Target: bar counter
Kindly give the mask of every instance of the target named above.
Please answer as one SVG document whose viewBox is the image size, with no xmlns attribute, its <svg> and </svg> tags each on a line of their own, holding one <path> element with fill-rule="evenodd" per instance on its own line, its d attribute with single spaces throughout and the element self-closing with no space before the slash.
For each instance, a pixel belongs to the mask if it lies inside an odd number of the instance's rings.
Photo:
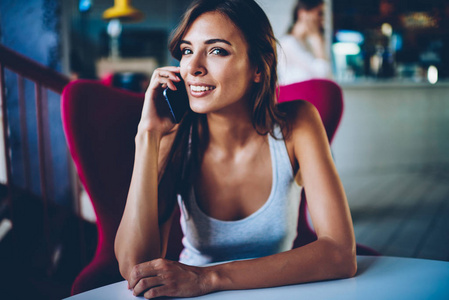
<svg viewBox="0 0 449 300">
<path fill-rule="evenodd" d="M 386 171 L 394 169 L 412 170 L 440 166 L 449 166 L 449 101 L 449 81 L 444 81 L 433 84 L 422 82 L 403 81 L 392 79 L 380 81 L 360 81 L 340 83 L 343 91 L 344 101 L 344 110 L 342 120 L 333 143 L 333 151 L 337 167 L 340 172 L 359 172 Z"/>
</svg>

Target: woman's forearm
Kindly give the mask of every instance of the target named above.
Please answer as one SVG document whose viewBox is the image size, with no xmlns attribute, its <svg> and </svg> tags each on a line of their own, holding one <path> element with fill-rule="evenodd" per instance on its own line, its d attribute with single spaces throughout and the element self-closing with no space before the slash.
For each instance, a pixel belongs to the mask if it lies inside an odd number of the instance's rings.
<svg viewBox="0 0 449 300">
<path fill-rule="evenodd" d="M 206 268 L 206 281 L 213 286 L 214 291 L 222 290 L 245 289 L 270 287 L 324 280 L 351 277 L 355 275 L 357 268 L 355 249 L 355 245 L 339 246 L 332 240 L 327 238 L 322 238 L 308 245 L 285 252 L 269 256 L 256 259 L 239 261 L 218 265 Z"/>
<path fill-rule="evenodd" d="M 160 141 L 160 134 L 145 131 L 139 132 L 136 136 L 136 146 L 134 167 L 127 200 L 123 216 L 117 232 L 115 243 L 115 251 L 122 276 L 127 279 L 131 270 L 136 264 L 156 258 L 161 257 L 161 244 L 160 229 L 158 223 L 158 156 Z"/>
</svg>

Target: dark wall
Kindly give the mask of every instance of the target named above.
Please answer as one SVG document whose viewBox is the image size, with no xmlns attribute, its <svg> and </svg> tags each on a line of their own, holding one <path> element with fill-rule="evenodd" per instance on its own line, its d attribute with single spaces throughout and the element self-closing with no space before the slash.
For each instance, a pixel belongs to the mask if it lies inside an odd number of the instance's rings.
<svg viewBox="0 0 449 300">
<path fill-rule="evenodd" d="M 22 54 L 55 70 L 70 74 L 71 69 L 75 69 L 85 78 L 95 78 L 95 61 L 101 57 L 107 55 L 107 47 L 105 50 L 105 34 L 107 22 L 102 19 L 102 12 L 113 5 L 114 0 L 94 0 L 90 10 L 82 13 L 78 10 L 79 0 L 0 0 L 0 40 L 2 44 Z M 39 169 L 34 96 L 34 85 L 30 82 L 25 82 L 28 140 L 29 147 L 23 151 L 21 141 L 23 134 L 20 127 L 16 76 L 6 70 L 7 98 L 7 106 L 10 124 L 10 131 L 13 180 L 16 185 L 23 187 L 29 182 L 30 188 L 35 194 L 40 195 Z M 142 43 L 150 48 L 155 47 L 163 51 L 158 60 L 160 65 L 177 64 L 169 55 L 166 43 L 171 32 L 177 24 L 190 1 L 182 0 L 133 0 L 132 5 L 145 13 L 145 19 L 138 23 L 127 23 L 123 25 L 124 31 L 139 37 L 142 33 L 150 33 Z M 48 106 L 51 149 L 45 154 L 53 163 L 50 180 L 55 184 L 50 196 L 55 202 L 64 206 L 71 206 L 71 188 L 69 172 L 69 163 L 60 116 L 60 96 L 49 92 L 48 99 Z M 33 174 L 27 180 L 24 170 L 24 157 L 28 156 Z M 139 47 L 138 43 L 131 47 Z"/>
<path fill-rule="evenodd" d="M 61 71 L 62 60 L 60 22 L 60 1 L 56 0 L 0 0 L 0 17 L 1 43 L 17 52 L 28 57 L 57 71 Z M 22 152 L 22 137 L 25 133 L 20 130 L 17 85 L 17 76 L 13 73 L 6 70 L 7 102 L 7 107 L 10 126 L 10 131 L 13 183 L 26 189 L 27 181 L 29 182 L 29 188 L 34 194 L 40 195 L 39 167 L 37 145 L 37 135 L 35 111 L 34 85 L 30 81 L 25 82 L 26 109 L 28 134 L 27 139 L 29 147 Z M 47 151 L 46 156 L 53 162 L 51 168 L 46 170 L 50 173 L 49 184 L 53 183 L 54 188 L 50 190 L 50 198 L 55 202 L 64 206 L 71 206 L 72 193 L 70 184 L 69 165 L 65 142 L 60 115 L 60 96 L 49 91 L 47 107 L 49 118 L 49 125 L 51 150 Z M 27 156 L 29 160 L 32 172 L 30 177 L 26 178 L 24 170 L 24 162 Z"/>
<path fill-rule="evenodd" d="M 123 30 L 122 37 L 126 38 L 123 51 L 121 56 L 157 56 L 159 65 L 174 64 L 167 49 L 167 41 L 170 34 L 179 21 L 183 13 L 191 1 L 187 0 L 132 0 L 132 6 L 143 12 L 146 15 L 142 21 L 135 23 L 123 23 Z M 92 1 L 92 5 L 88 11 L 84 12 L 80 12 L 78 8 L 78 1 L 74 0 L 64 1 L 64 5 L 70 16 L 69 24 L 70 30 L 70 57 L 71 59 L 70 66 L 73 71 L 81 73 L 81 77 L 92 78 L 96 78 L 95 69 L 95 61 L 108 55 L 108 37 L 106 33 L 108 22 L 102 19 L 102 15 L 105 10 L 113 6 L 113 0 L 98 0 Z M 133 35 L 137 39 L 132 39 Z"/>
</svg>

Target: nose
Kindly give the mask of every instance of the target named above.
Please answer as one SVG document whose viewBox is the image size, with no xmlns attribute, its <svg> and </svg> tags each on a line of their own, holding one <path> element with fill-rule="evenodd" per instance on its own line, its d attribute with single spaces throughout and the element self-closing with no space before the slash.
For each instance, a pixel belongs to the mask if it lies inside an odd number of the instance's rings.
<svg viewBox="0 0 449 300">
<path fill-rule="evenodd" d="M 192 55 L 191 59 L 189 61 L 187 66 L 187 70 L 190 75 L 197 76 L 203 76 L 207 74 L 207 70 L 204 63 L 203 58 L 202 59 L 201 55 Z"/>
</svg>

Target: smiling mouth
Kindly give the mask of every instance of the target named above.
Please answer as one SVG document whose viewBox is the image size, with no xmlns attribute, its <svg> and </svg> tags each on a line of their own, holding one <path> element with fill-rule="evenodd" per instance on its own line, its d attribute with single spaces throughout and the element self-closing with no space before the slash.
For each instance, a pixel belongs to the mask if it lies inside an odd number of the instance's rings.
<svg viewBox="0 0 449 300">
<path fill-rule="evenodd" d="M 192 92 L 204 92 L 213 90 L 216 88 L 213 86 L 198 86 L 190 85 L 190 88 Z"/>
</svg>

